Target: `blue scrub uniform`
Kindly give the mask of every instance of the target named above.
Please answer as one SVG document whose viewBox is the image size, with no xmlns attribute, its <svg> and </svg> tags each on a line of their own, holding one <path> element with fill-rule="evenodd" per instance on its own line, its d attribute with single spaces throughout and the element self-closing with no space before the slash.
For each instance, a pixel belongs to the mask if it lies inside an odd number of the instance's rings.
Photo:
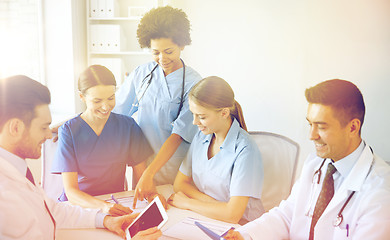
<svg viewBox="0 0 390 240">
<path fill-rule="evenodd" d="M 248 221 L 252 221 L 260 216 L 264 213 L 264 208 L 260 199 L 262 190 L 264 171 L 260 152 L 256 144 L 251 138 L 247 132 L 240 127 L 235 118 L 218 153 L 210 159 L 208 159 L 208 151 L 211 139 L 213 134 L 205 135 L 199 131 L 195 136 L 192 143 L 187 157 L 180 166 L 180 172 L 187 176 L 192 178 L 198 190 L 210 196 L 219 201 L 228 202 L 232 196 L 245 196 L 250 197 L 243 218 Z"/>
<path fill-rule="evenodd" d="M 126 165 L 134 166 L 145 160 L 153 154 L 153 151 L 139 126 L 132 118 L 127 116 L 111 113 L 99 137 L 92 129 L 80 116 L 80 115 L 68 121 L 59 128 L 59 141 L 57 150 L 52 165 L 52 173 L 57 174 L 64 172 L 78 172 L 78 181 L 80 190 L 93 196 L 122 191 L 124 190 L 125 176 Z M 58 200 L 62 201 L 68 200 L 64 192 Z"/>
<path fill-rule="evenodd" d="M 159 151 L 161 147 L 170 135 L 174 133 L 180 135 L 184 140 L 171 158 L 161 169 L 156 175 L 154 179 L 157 185 L 164 184 L 172 184 L 176 176 L 179 166 L 186 155 L 190 144 L 197 130 L 196 126 L 192 125 L 192 114 L 189 109 L 188 100 L 188 94 L 193 85 L 201 79 L 201 76 L 191 68 L 186 65 L 184 95 L 184 101 L 183 106 L 177 119 L 175 120 L 178 113 L 182 89 L 183 71 L 183 67 L 166 76 L 160 66 L 155 69 L 151 82 L 148 88 L 144 91 L 147 85 L 148 77 L 143 85 L 142 83 L 145 78 L 157 64 L 156 62 L 150 62 L 136 68 L 125 80 L 123 84 L 116 94 L 116 106 L 113 111 L 122 114 L 131 116 L 137 111 L 137 121 L 143 132 L 150 143 L 155 153 Z"/>
</svg>

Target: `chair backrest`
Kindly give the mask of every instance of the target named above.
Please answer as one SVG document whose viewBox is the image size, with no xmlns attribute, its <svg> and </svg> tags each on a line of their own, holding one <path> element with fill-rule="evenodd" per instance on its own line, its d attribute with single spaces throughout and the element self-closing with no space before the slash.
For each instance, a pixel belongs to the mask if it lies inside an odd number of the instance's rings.
<svg viewBox="0 0 390 240">
<path fill-rule="evenodd" d="M 41 179 L 43 189 L 49 197 L 55 200 L 58 200 L 58 198 L 61 194 L 63 190 L 63 185 L 62 178 L 61 174 L 52 174 L 51 171 L 52 162 L 57 148 L 58 142 L 53 142 L 53 139 L 47 139 L 43 145 L 42 154 L 42 181 Z"/>
<path fill-rule="evenodd" d="M 294 182 L 296 169 L 298 161 L 300 147 L 296 142 L 284 136 L 278 134 L 267 132 L 258 132 L 250 131 L 249 133 L 257 144 L 261 153 L 264 167 L 264 183 L 262 193 L 262 201 L 265 211 L 266 211 L 280 204 L 281 200 L 286 199 L 289 195 Z"/>
</svg>

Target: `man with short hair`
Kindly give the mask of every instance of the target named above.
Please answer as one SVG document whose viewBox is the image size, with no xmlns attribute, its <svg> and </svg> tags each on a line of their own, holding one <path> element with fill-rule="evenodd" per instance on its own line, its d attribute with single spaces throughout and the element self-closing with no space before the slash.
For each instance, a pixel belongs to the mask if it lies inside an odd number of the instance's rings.
<svg viewBox="0 0 390 240">
<path fill-rule="evenodd" d="M 362 94 L 354 84 L 344 80 L 334 79 L 322 82 L 313 87 L 306 90 L 305 94 L 308 102 L 307 120 L 310 126 L 310 138 L 314 143 L 317 156 L 312 156 L 308 158 L 303 167 L 300 179 L 295 183 L 290 196 L 279 205 L 257 219 L 241 227 L 235 232 L 231 231 L 226 239 L 327 239 L 388 239 L 390 235 L 390 167 L 374 153 L 370 146 L 361 137 L 361 128 L 364 120 L 365 108 Z"/>
<path fill-rule="evenodd" d="M 45 239 L 55 239 L 55 228 L 105 228 L 116 233 L 122 237 L 125 237 L 124 229 L 133 221 L 135 215 L 127 215 L 119 217 L 112 217 L 92 209 L 85 209 L 65 203 L 58 203 L 48 198 L 41 187 L 35 185 L 32 175 L 25 162 L 25 158 L 39 158 L 41 154 L 41 145 L 52 136 L 49 126 L 51 122 L 51 116 L 49 108 L 50 100 L 50 92 L 45 86 L 25 76 L 19 75 L 0 80 L 0 239 Z M 136 239 L 144 239 L 141 235 L 146 235 L 152 239 L 157 239 L 162 233 L 156 229 L 150 229 L 139 233 Z"/>
</svg>

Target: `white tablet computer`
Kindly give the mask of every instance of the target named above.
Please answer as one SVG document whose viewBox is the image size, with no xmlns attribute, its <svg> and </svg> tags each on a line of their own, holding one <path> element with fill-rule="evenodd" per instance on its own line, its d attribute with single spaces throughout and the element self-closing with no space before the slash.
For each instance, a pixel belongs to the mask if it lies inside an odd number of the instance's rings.
<svg viewBox="0 0 390 240">
<path fill-rule="evenodd" d="M 159 230 L 166 223 L 168 219 L 168 218 L 167 214 L 159 198 L 160 197 L 155 197 L 153 201 L 148 204 L 148 205 L 137 217 L 130 225 L 126 230 L 126 239 L 130 239 L 134 236 L 140 231 L 142 231 L 157 226 Z"/>
</svg>

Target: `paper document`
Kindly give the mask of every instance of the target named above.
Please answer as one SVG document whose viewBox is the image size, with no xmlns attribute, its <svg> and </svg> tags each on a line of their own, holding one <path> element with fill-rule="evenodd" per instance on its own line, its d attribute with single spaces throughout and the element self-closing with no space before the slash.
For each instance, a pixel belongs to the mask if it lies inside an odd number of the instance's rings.
<svg viewBox="0 0 390 240">
<path fill-rule="evenodd" d="M 135 213 L 140 212 L 148 205 L 148 202 L 146 200 L 140 201 L 138 199 L 137 204 L 135 209 L 133 209 L 134 196 L 130 196 L 128 197 L 118 197 L 116 198 L 121 205 L 131 208 Z M 114 200 L 110 199 L 107 199 L 106 202 L 114 203 Z"/>
<path fill-rule="evenodd" d="M 195 221 L 200 223 L 215 233 L 221 236 L 232 228 L 228 225 L 224 225 L 216 223 L 208 222 L 193 218 L 187 217 L 180 222 L 170 227 L 162 233 L 164 234 L 162 235 L 178 239 L 193 240 L 210 240 L 210 237 L 205 234 L 200 228 L 195 225 Z"/>
</svg>

